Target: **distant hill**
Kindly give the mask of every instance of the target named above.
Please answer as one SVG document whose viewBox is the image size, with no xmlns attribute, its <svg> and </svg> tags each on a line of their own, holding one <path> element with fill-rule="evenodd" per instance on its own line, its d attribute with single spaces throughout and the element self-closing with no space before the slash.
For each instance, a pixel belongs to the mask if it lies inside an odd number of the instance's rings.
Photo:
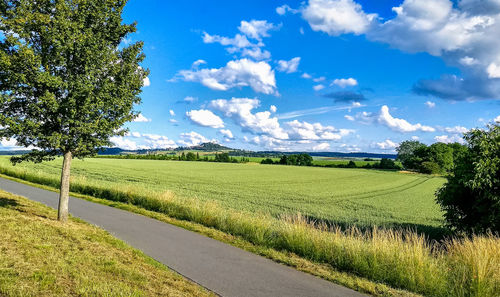
<svg viewBox="0 0 500 297">
<path fill-rule="evenodd" d="M 199 145 L 187 147 L 179 147 L 175 149 L 175 151 L 190 150 L 209 151 L 219 151 L 232 150 L 234 151 L 235 149 L 220 145 L 221 144 L 210 142 L 206 142 L 208 143 L 203 143 Z"/>
<path fill-rule="evenodd" d="M 233 156 L 258 157 L 278 157 L 284 155 L 306 153 L 312 156 L 347 158 L 387 158 L 394 159 L 398 156 L 394 154 L 366 153 L 368 152 L 343 153 L 341 152 L 291 152 L 269 151 L 258 151 L 256 152 L 231 148 L 212 142 L 207 142 L 199 145 L 187 147 L 179 147 L 175 149 L 170 149 L 166 148 L 162 149 L 144 150 L 126 150 L 119 148 L 103 148 L 97 154 L 102 155 L 138 154 L 145 154 L 158 153 L 168 151 L 177 151 L 194 150 L 211 152 L 224 151 L 229 151 L 229 154 Z M 0 155 L 17 155 L 30 152 L 26 150 L 18 150 L 14 151 L 0 151 Z"/>
</svg>

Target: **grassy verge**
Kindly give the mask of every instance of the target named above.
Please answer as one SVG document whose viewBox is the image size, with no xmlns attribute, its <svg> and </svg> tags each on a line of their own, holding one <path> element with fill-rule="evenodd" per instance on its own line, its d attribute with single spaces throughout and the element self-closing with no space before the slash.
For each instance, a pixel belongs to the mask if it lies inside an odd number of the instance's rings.
<svg viewBox="0 0 500 297">
<path fill-rule="evenodd" d="M 13 195 L 0 190 L 0 273 L 0 295 L 13 296 L 158 296 L 212 296 L 209 292 L 172 271 L 100 229 L 76 219 L 70 219 L 68 223 L 63 225 L 56 221 L 57 216 L 55 211 L 45 206 L 22 197 Z"/>
<path fill-rule="evenodd" d="M 136 193 L 132 191 L 123 192 L 118 189 L 101 188 L 76 181 L 72 185 L 72 191 L 121 202 L 132 204 L 154 212 L 162 213 L 174 218 L 193 222 L 222 231 L 241 238 L 259 247 L 292 253 L 302 257 L 313 263 L 324 265 L 394 287 L 429 296 L 494 296 L 500 289 L 500 255 L 499 251 L 500 239 L 494 236 L 478 237 L 462 240 L 452 240 L 431 246 L 425 238 L 410 231 L 382 230 L 375 228 L 370 232 L 361 232 L 354 228 L 344 231 L 337 228 L 311 224 L 299 216 L 277 219 L 263 215 L 256 215 L 224 209 L 215 204 L 180 198 L 169 192 L 161 194 L 155 193 Z M 59 182 L 46 176 L 33 174 L 25 171 L 4 170 L 4 173 L 34 182 L 57 187 Z"/>
</svg>

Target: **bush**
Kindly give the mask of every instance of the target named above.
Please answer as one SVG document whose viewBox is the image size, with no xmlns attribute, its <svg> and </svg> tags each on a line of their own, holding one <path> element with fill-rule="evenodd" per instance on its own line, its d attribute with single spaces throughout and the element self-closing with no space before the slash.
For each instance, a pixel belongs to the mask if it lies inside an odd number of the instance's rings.
<svg viewBox="0 0 500 297">
<path fill-rule="evenodd" d="M 264 159 L 261 161 L 261 164 L 272 164 L 274 163 L 272 159 L 268 158 Z"/>
<path fill-rule="evenodd" d="M 500 128 L 497 124 L 487 126 L 489 130 L 474 129 L 466 133 L 464 137 L 468 144 L 468 149 L 459 155 L 448 181 L 436 194 L 438 202 L 445 213 L 445 218 L 448 225 L 453 228 L 470 234 L 485 233 L 489 230 L 500 234 Z"/>
<path fill-rule="evenodd" d="M 441 173 L 441 168 L 438 163 L 427 161 L 426 162 L 422 162 L 422 163 L 419 170 L 421 173 L 432 174 L 437 174 Z"/>
</svg>

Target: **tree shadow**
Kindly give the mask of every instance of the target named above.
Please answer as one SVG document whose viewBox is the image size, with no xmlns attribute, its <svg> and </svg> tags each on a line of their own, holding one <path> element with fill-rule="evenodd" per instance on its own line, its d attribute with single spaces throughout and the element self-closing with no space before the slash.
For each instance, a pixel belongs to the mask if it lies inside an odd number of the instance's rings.
<svg viewBox="0 0 500 297">
<path fill-rule="evenodd" d="M 17 206 L 19 205 L 17 201 L 14 199 L 4 198 L 0 198 L 0 207 L 4 207 Z"/>
</svg>

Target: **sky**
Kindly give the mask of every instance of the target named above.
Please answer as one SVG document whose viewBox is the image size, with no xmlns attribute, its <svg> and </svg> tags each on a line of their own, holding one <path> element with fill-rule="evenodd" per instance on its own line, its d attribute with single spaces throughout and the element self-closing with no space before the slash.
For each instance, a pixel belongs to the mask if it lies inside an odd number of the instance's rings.
<svg viewBox="0 0 500 297">
<path fill-rule="evenodd" d="M 135 107 L 141 114 L 135 121 L 126 125 L 130 131 L 128 136 L 111 138 L 116 146 L 126 149 L 149 149 L 196 145 L 210 140 L 234 148 L 254 150 L 363 152 L 394 153 L 399 142 L 413 139 L 425 143 L 462 141 L 461 134 L 471 128 L 482 128 L 500 118 L 500 0 L 447 0 L 363 1 L 341 0 L 275 1 L 228 1 L 224 0 L 176 1 L 129 0 L 122 15 L 125 23 L 137 22 L 137 32 L 127 37 L 121 47 L 143 40 L 146 58 L 141 66 L 151 71 L 144 83 L 141 104 Z M 15 148 L 15 141 L 2 140 L 1 145 L 4 149 Z"/>
</svg>

